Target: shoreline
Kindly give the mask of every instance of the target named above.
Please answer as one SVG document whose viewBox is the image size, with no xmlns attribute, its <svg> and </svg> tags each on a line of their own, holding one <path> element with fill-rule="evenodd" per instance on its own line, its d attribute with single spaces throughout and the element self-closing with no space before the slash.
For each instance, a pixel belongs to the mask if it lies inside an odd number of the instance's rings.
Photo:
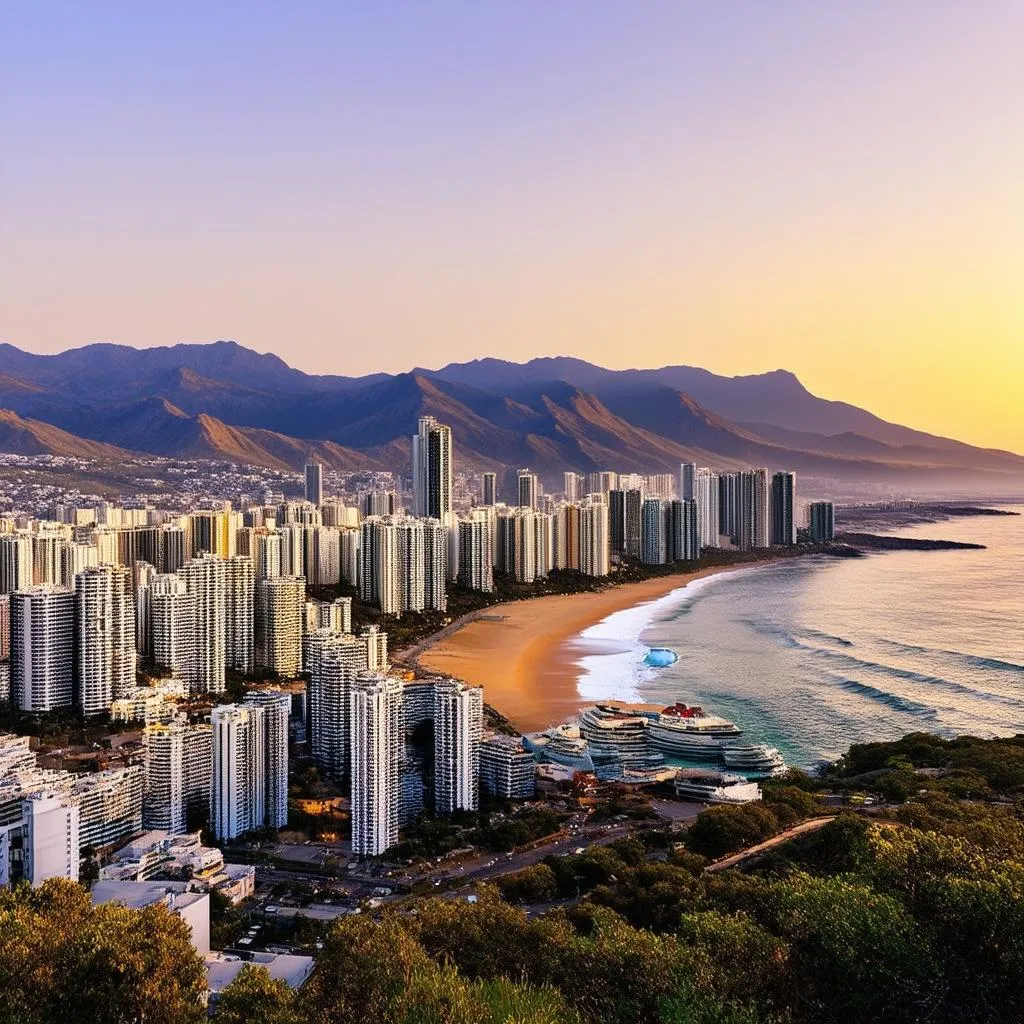
<svg viewBox="0 0 1024 1024">
<path fill-rule="evenodd" d="M 579 692 L 578 682 L 584 670 L 576 663 L 586 654 L 581 648 L 571 652 L 566 645 L 584 631 L 617 612 L 649 604 L 699 580 L 755 566 L 775 564 L 779 559 L 771 558 L 755 562 L 711 567 L 612 587 L 605 590 L 574 595 L 547 595 L 493 606 L 445 629 L 408 653 L 410 666 L 425 672 L 453 676 L 484 687 L 484 701 L 523 733 L 538 731 L 568 719 L 589 703 Z"/>
</svg>

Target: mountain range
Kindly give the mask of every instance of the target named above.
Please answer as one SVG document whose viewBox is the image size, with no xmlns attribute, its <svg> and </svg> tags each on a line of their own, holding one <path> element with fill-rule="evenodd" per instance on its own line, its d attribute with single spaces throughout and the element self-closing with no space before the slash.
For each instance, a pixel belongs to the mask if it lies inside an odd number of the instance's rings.
<svg viewBox="0 0 1024 1024">
<path fill-rule="evenodd" d="M 1011 452 L 976 447 L 888 422 L 859 407 L 814 396 L 787 370 L 730 378 L 685 365 L 639 370 L 610 370 L 575 358 L 540 358 L 521 364 L 490 358 L 393 375 L 380 373 L 360 377 L 305 374 L 272 354 L 259 354 L 232 341 L 145 349 L 97 343 L 46 357 L 0 344 L 0 449 L 24 454 L 47 453 L 120 460 L 133 452 L 172 457 L 220 459 L 278 469 L 298 469 L 310 454 L 335 470 L 406 469 L 417 418 L 428 413 L 451 426 L 461 466 L 509 474 L 526 465 L 554 484 L 565 469 L 675 472 L 682 460 L 724 469 L 753 465 L 793 469 L 804 475 L 844 484 L 873 481 L 907 492 L 971 491 L 992 495 L 1024 492 L 1024 458 Z"/>
</svg>

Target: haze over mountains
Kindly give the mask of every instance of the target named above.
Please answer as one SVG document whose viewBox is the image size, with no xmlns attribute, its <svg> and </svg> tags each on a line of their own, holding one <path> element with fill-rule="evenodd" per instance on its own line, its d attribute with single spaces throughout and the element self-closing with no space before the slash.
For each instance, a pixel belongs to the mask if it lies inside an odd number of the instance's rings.
<svg viewBox="0 0 1024 1024">
<path fill-rule="evenodd" d="M 1024 457 L 971 446 L 890 423 L 852 405 L 816 398 L 788 371 L 727 378 L 688 365 L 617 372 L 572 358 L 546 358 L 518 364 L 490 358 L 401 374 L 354 377 L 304 374 L 274 355 L 256 353 L 233 342 L 144 349 L 98 343 L 47 357 L 0 344 L 0 416 L 0 449 L 32 455 L 42 451 L 96 458 L 120 458 L 127 452 L 225 460 L 277 468 L 299 468 L 310 453 L 335 470 L 405 469 L 417 416 L 431 414 L 452 426 L 461 465 L 510 472 L 527 465 L 555 484 L 564 469 L 675 472 L 680 461 L 690 460 L 722 469 L 753 465 L 790 469 L 824 480 L 880 482 L 905 491 L 971 490 L 990 495 L 1024 493 Z"/>
</svg>

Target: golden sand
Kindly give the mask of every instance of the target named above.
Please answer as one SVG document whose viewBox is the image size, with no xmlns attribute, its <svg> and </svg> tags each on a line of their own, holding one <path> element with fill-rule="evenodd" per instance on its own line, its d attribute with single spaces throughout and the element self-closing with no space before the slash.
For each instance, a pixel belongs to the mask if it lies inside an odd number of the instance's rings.
<svg viewBox="0 0 1024 1024">
<path fill-rule="evenodd" d="M 600 592 L 571 595 L 552 595 L 494 606 L 449 635 L 441 637 L 420 654 L 418 664 L 423 670 L 456 677 L 484 686 L 484 699 L 523 732 L 537 731 L 566 720 L 586 704 L 578 695 L 577 683 L 581 669 L 575 663 L 582 653 L 567 644 L 584 630 L 618 611 L 654 601 L 698 578 L 726 571 L 734 567 L 716 567 L 609 588 Z"/>
</svg>

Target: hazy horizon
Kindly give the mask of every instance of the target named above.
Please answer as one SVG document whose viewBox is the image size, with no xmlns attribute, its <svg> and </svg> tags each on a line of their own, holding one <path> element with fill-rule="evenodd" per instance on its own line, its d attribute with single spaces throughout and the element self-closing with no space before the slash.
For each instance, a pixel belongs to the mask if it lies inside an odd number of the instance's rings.
<svg viewBox="0 0 1024 1024">
<path fill-rule="evenodd" d="M 308 372 L 356 375 L 492 357 L 521 361 L 557 353 L 616 369 L 686 363 L 730 376 L 788 369 L 814 394 L 864 407 L 885 419 L 988 447 L 1024 451 L 1024 305 L 1020 297 L 1024 134 L 1015 107 L 1024 90 L 1024 7 L 913 1 L 840 5 L 539 3 L 388 5 L 185 3 L 167 9 L 112 2 L 83 6 L 44 1 L 10 11 L 0 46 L 0 129 L 8 156 L 1 164 L 0 340 L 46 354 L 96 341 L 151 346 L 229 337 Z"/>
</svg>

